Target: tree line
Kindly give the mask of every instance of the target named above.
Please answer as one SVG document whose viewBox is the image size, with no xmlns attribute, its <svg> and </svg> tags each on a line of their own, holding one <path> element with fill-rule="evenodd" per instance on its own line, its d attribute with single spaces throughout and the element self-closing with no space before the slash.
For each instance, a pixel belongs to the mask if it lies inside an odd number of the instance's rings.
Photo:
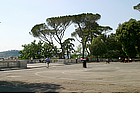
<svg viewBox="0 0 140 140">
<path fill-rule="evenodd" d="M 132 19 L 119 25 L 115 34 L 108 34 L 113 29 L 108 26 L 102 26 L 97 23 L 101 18 L 101 14 L 86 13 L 82 13 L 84 14 L 62 16 L 49 18 L 46 19 L 46 23 L 36 24 L 31 30 L 30 34 L 40 40 L 38 43 L 34 41 L 29 44 L 23 45 L 23 49 L 20 53 L 20 57 L 23 59 L 27 59 L 31 58 L 38 59 L 48 57 L 55 57 L 64 59 L 74 57 L 80 57 L 84 58 L 88 56 L 88 57 L 105 58 L 110 58 L 127 57 L 134 58 L 140 56 L 140 21 L 138 20 Z M 71 33 L 71 37 L 64 39 L 66 31 L 72 24 L 75 30 Z M 77 49 L 74 43 L 77 40 L 81 45 L 81 49 L 78 53 L 78 46 Z M 132 8 L 139 10 L 140 4 Z M 58 46 L 54 43 L 57 42 Z"/>
</svg>

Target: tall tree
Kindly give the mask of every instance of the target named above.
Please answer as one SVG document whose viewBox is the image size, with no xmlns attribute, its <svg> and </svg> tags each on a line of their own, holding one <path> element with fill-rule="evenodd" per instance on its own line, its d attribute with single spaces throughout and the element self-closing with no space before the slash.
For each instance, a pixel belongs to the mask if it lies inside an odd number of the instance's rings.
<svg viewBox="0 0 140 140">
<path fill-rule="evenodd" d="M 63 40 L 64 34 L 66 30 L 71 24 L 72 23 L 71 20 L 70 16 L 61 16 L 57 17 L 54 17 L 46 19 L 47 24 L 50 28 L 52 31 L 53 32 L 51 32 L 54 38 L 57 42 L 58 44 L 59 42 L 62 52 L 62 58 L 65 58 L 65 49 L 63 45 Z"/>
<path fill-rule="evenodd" d="M 114 58 L 119 58 L 121 56 L 122 58 L 124 54 L 122 50 L 122 46 L 120 42 L 118 41 L 117 40 L 115 34 L 111 33 L 113 34 L 108 35 L 104 35 L 103 39 L 104 37 L 104 41 L 106 46 L 107 51 L 105 55 L 106 58 L 111 58 L 109 59 Z"/>
<path fill-rule="evenodd" d="M 54 17 L 46 19 L 46 25 L 45 23 L 36 25 L 32 28 L 31 33 L 34 37 L 38 37 L 39 39 L 44 41 L 48 43 L 49 44 L 53 45 L 54 43 L 53 44 L 53 39 L 57 41 L 57 43 L 59 43 L 61 48 L 62 54 L 62 58 L 66 57 L 65 56 L 65 51 L 63 45 L 63 40 L 64 34 L 66 30 L 71 24 L 72 23 L 71 20 L 70 16 L 61 16 L 59 17 Z"/>
<path fill-rule="evenodd" d="M 84 14 L 74 15 L 72 18 L 73 23 L 77 26 L 76 27 L 75 32 L 72 33 L 72 36 L 75 36 L 77 39 L 77 36 L 82 39 L 78 41 L 82 44 L 83 52 L 82 56 L 84 59 L 85 55 L 85 50 L 89 55 L 89 51 L 87 47 L 87 43 L 90 43 L 91 45 L 93 38 L 94 38 L 101 34 L 104 31 L 110 30 L 112 29 L 108 26 L 104 27 L 105 26 L 98 26 L 100 25 L 96 22 L 102 17 L 98 14 L 86 13 L 88 14 Z"/>
<path fill-rule="evenodd" d="M 140 55 L 140 21 L 138 21 L 134 19 L 131 19 L 127 22 L 122 23 L 124 24 L 120 24 L 116 31 L 116 35 L 117 39 L 121 42 L 122 46 L 122 50 L 125 52 L 126 56 L 133 58 L 136 57 L 137 53 L 139 53 Z"/>
<path fill-rule="evenodd" d="M 91 54 L 92 55 L 96 56 L 97 60 L 98 62 L 99 60 L 98 61 L 99 57 L 104 57 L 107 51 L 107 48 L 104 40 L 104 36 L 102 35 L 99 36 L 93 39 L 92 44 L 90 44 L 90 48 Z"/>
<path fill-rule="evenodd" d="M 86 45 L 88 41 L 89 37 L 90 34 L 91 36 L 91 32 L 90 31 L 95 29 L 95 27 L 96 26 L 97 28 L 98 24 L 95 22 L 100 19 L 101 16 L 98 14 L 86 13 L 88 14 L 82 13 L 84 14 L 74 15 L 72 18 L 72 20 L 75 25 L 76 29 L 75 28 L 75 33 L 71 34 L 74 36 L 78 35 L 81 39 L 80 42 L 82 45 L 83 51 L 82 55 L 83 59 L 85 57 L 85 53 Z M 94 27 L 94 28 L 92 28 L 90 27 Z"/>
<path fill-rule="evenodd" d="M 87 43 L 91 43 L 93 38 L 98 36 L 99 35 L 104 31 L 106 32 L 111 29 L 109 26 L 104 27 L 99 25 L 97 22 L 100 18 L 101 16 L 98 14 L 86 13 L 87 14 L 83 13 L 84 14 L 74 15 L 64 16 L 48 18 L 46 20 L 46 25 L 45 23 L 36 25 L 32 28 L 31 33 L 34 37 L 38 37 L 39 39 L 48 43 L 48 44 L 53 46 L 54 42 L 54 39 L 60 45 L 61 53 L 62 58 L 65 58 L 65 47 L 63 41 L 65 40 L 63 40 L 66 29 L 73 23 L 74 24 L 76 28 L 74 34 L 73 32 L 73 36 L 77 36 L 76 35 L 81 39 L 80 41 L 81 45 L 82 43 L 83 53 L 82 55 L 84 59 L 85 52 L 86 50 L 89 55 L 89 50 L 87 47 Z"/>
<path fill-rule="evenodd" d="M 48 44 L 53 45 L 53 39 L 52 32 L 49 28 L 45 23 L 41 23 L 43 24 L 38 24 L 34 26 L 31 30 L 30 34 L 33 35 L 33 36 L 38 38 L 42 41 L 47 43 Z"/>
</svg>

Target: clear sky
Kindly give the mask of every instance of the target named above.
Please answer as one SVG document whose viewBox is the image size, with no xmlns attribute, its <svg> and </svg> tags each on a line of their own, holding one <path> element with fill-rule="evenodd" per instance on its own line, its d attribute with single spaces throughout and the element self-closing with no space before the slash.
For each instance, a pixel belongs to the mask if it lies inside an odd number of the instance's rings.
<svg viewBox="0 0 140 140">
<path fill-rule="evenodd" d="M 0 7 L 0 51 L 14 50 L 15 49 L 20 50 L 22 49 L 21 45 L 27 44 L 33 41 L 35 38 L 30 35 L 29 33 L 32 27 L 37 24 L 40 23 L 44 23 L 46 19 L 51 17 L 67 15 L 71 15 L 85 13 L 97 13 L 101 15 L 101 17 L 100 22 L 99 20 L 100 25 L 107 25 L 111 27 L 115 30 L 118 26 L 118 24 L 127 21 L 131 18 L 138 19 L 136 20 L 140 19 L 140 12 L 137 12 L 139 11 L 133 9 L 133 6 L 138 4 L 140 0 L 68 0 L 16 0 L 1 0 Z"/>
</svg>

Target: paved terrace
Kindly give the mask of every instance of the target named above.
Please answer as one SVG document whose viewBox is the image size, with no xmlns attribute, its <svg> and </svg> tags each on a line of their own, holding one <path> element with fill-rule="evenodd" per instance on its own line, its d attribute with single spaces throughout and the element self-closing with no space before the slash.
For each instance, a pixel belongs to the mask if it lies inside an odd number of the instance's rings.
<svg viewBox="0 0 140 140">
<path fill-rule="evenodd" d="M 104 93 L 108 92 L 111 93 L 116 92 L 114 93 L 122 92 L 120 93 L 132 92 L 130 93 L 140 92 L 140 62 L 124 63 L 117 62 L 113 62 L 109 64 L 103 63 L 105 62 L 101 62 L 99 63 L 89 63 L 87 64 L 87 68 L 83 68 L 81 63 L 69 65 L 53 63 L 50 64 L 50 68 L 46 68 L 45 63 L 28 64 L 27 69 L 9 70 L 4 71 L 0 71 L 0 92 L 37 92 L 41 93 L 54 92 L 58 92 L 62 93 L 69 92 L 80 92 L 87 93 L 85 92 L 96 93 Z"/>
</svg>

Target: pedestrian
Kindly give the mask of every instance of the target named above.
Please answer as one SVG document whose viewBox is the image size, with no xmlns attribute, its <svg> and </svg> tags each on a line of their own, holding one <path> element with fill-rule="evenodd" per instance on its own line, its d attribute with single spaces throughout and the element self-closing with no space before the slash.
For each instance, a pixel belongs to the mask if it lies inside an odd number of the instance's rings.
<svg viewBox="0 0 140 140">
<path fill-rule="evenodd" d="M 86 61 L 89 62 L 89 58 L 87 57 L 86 56 Z"/>
<path fill-rule="evenodd" d="M 76 57 L 76 63 L 78 63 L 78 59 Z"/>
<path fill-rule="evenodd" d="M 46 67 L 49 68 L 50 60 L 50 58 L 46 58 Z"/>
<path fill-rule="evenodd" d="M 106 65 L 108 63 L 109 64 L 110 63 L 110 59 L 108 57 L 106 60 Z"/>
</svg>

